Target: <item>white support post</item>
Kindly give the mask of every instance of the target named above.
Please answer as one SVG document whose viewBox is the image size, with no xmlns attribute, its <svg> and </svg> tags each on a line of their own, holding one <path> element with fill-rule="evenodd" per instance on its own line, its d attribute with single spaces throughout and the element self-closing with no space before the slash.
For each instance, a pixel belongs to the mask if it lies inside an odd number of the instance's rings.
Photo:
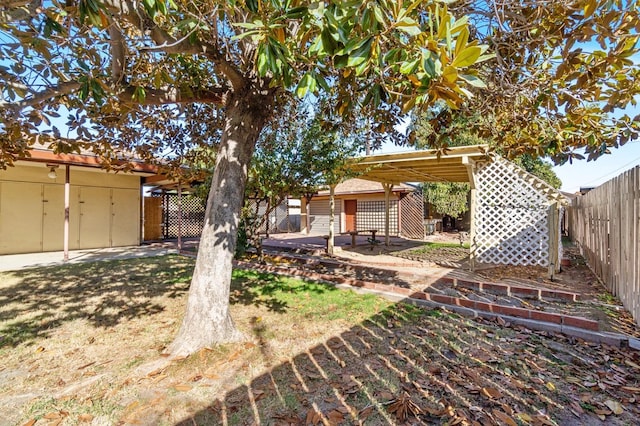
<svg viewBox="0 0 640 426">
<path fill-rule="evenodd" d="M 470 245 L 469 250 L 469 267 L 471 271 L 475 271 L 476 253 L 476 245 L 475 241 L 476 225 L 476 200 L 477 196 L 476 194 L 477 190 L 474 188 L 470 190 L 470 226 L 469 239 Z"/>
<path fill-rule="evenodd" d="M 309 202 L 308 204 L 305 196 L 301 198 L 300 213 L 300 232 L 303 233 L 309 234 L 308 213 L 308 206 Z"/>
<path fill-rule="evenodd" d="M 559 231 L 558 227 L 559 221 L 559 206 L 557 201 L 549 205 L 548 216 L 548 228 L 549 234 L 548 238 L 549 244 L 549 260 L 548 273 L 549 279 L 553 280 L 560 265 L 559 258 Z"/>
<path fill-rule="evenodd" d="M 178 204 L 178 239 L 177 241 L 178 251 L 179 253 L 182 249 L 182 195 L 181 184 L 178 180 L 177 192 Z"/>
<path fill-rule="evenodd" d="M 470 244 L 469 253 L 469 267 L 471 271 L 475 271 L 476 253 L 475 235 L 476 231 L 476 202 L 477 194 L 475 178 L 476 169 L 475 162 L 467 156 L 462 158 L 462 164 L 466 166 L 469 181 L 470 191 L 470 221 L 469 240 Z"/>
<path fill-rule="evenodd" d="M 385 246 L 389 247 L 390 241 L 390 235 L 389 237 L 390 229 L 390 197 L 391 191 L 393 187 L 393 183 L 382 183 L 383 188 L 385 193 L 384 197 L 385 203 Z"/>
<path fill-rule="evenodd" d="M 65 166 L 65 174 L 64 197 L 64 218 L 63 241 L 63 259 L 65 262 L 69 260 L 69 231 L 70 209 L 70 167 L 67 163 Z"/>
<path fill-rule="evenodd" d="M 334 252 L 334 239 L 335 237 L 334 232 L 335 210 L 335 189 L 336 185 L 330 185 L 329 200 L 330 207 L 329 226 L 329 237 L 327 243 L 327 253 L 333 256 Z"/>
</svg>

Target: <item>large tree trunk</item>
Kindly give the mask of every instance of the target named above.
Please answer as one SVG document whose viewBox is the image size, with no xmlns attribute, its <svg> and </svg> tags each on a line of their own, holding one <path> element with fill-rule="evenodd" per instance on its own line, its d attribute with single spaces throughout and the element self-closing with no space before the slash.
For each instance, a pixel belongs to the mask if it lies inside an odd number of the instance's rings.
<svg viewBox="0 0 640 426">
<path fill-rule="evenodd" d="M 189 355 L 202 348 L 225 342 L 237 341 L 243 336 L 236 328 L 229 312 L 229 300 L 233 258 L 237 240 L 237 233 L 243 202 L 248 169 L 259 134 L 265 124 L 268 117 L 273 94 L 266 94 L 253 89 L 244 93 L 234 93 L 227 103 L 225 128 L 216 158 L 215 169 L 208 198 L 204 225 L 188 298 L 185 316 L 177 336 L 167 350 L 172 357 Z"/>
</svg>

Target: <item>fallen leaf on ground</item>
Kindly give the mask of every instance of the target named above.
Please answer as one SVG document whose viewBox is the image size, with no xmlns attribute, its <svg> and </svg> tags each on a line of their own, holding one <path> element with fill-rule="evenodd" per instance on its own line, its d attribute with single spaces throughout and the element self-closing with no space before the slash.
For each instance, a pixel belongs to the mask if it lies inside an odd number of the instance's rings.
<svg viewBox="0 0 640 426">
<path fill-rule="evenodd" d="M 491 399 L 500 398 L 502 395 L 500 391 L 498 389 L 489 387 L 483 387 L 481 391 L 483 395 Z"/>
<path fill-rule="evenodd" d="M 618 402 L 613 400 L 608 400 L 604 403 L 614 414 L 618 415 L 623 414 L 624 410 L 623 406 Z"/>
<path fill-rule="evenodd" d="M 406 420 L 409 415 L 417 416 L 423 413 L 423 410 L 413 402 L 408 394 L 405 391 L 401 396 L 394 401 L 387 409 L 390 413 L 395 414 L 398 419 L 402 421 Z"/>
<path fill-rule="evenodd" d="M 331 423 L 337 424 L 343 421 L 344 421 L 344 415 L 340 412 L 336 410 L 334 410 L 330 412 L 329 411 L 328 418 Z"/>
<path fill-rule="evenodd" d="M 213 367 L 208 369 L 203 373 L 203 375 L 205 378 L 216 380 L 220 378 L 220 376 L 216 373 L 217 369 Z"/>
<path fill-rule="evenodd" d="M 494 409 L 491 414 L 500 421 L 500 423 L 505 425 L 512 426 L 517 426 L 517 424 L 515 420 L 514 420 L 505 413 L 499 410 Z"/>
<path fill-rule="evenodd" d="M 527 423 L 531 423 L 532 421 L 532 420 L 531 416 L 525 413 L 518 413 L 517 412 L 516 417 L 523 422 Z"/>
<path fill-rule="evenodd" d="M 382 400 L 387 401 L 394 399 L 394 395 L 388 392 L 381 392 L 378 396 L 378 398 Z"/>
<path fill-rule="evenodd" d="M 43 418 L 50 420 L 58 419 L 62 418 L 62 414 L 59 412 L 52 412 L 44 415 Z"/>
<path fill-rule="evenodd" d="M 193 388 L 191 385 L 185 384 L 177 384 L 179 385 L 175 385 L 174 388 L 175 390 L 185 392 L 189 391 Z"/>
<path fill-rule="evenodd" d="M 322 418 L 320 414 L 320 413 L 317 412 L 315 408 L 310 408 L 307 413 L 305 423 L 305 425 L 310 425 L 308 424 L 314 425 L 318 423 L 322 422 Z"/>
<path fill-rule="evenodd" d="M 372 406 L 367 406 L 358 413 L 358 417 L 360 420 L 364 420 L 372 414 L 374 407 Z"/>
</svg>

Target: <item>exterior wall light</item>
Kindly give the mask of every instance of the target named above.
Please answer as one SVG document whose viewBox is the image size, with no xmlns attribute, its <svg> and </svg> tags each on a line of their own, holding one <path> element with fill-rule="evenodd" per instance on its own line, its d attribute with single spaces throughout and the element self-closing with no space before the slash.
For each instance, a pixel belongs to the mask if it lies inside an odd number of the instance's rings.
<svg viewBox="0 0 640 426">
<path fill-rule="evenodd" d="M 47 165 L 50 169 L 50 170 L 47 175 L 50 179 L 56 179 L 57 177 L 56 169 L 59 167 L 56 165 Z"/>
</svg>

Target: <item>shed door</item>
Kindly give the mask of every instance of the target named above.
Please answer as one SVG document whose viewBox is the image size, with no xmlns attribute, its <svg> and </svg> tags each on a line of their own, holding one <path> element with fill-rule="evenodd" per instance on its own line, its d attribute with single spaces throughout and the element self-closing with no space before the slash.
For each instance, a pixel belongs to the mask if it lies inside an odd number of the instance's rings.
<svg viewBox="0 0 640 426">
<path fill-rule="evenodd" d="M 45 184 L 43 187 L 43 206 L 42 251 L 58 251 L 63 250 L 64 230 L 64 186 L 60 185 L 49 185 Z"/>
<path fill-rule="evenodd" d="M 10 182 L 1 182 L 0 187 L 0 254 L 38 252 L 42 250 L 42 229 L 43 219 L 42 184 L 36 183 Z"/>
<path fill-rule="evenodd" d="M 357 204 L 357 200 L 344 200 L 345 226 L 345 232 L 353 232 L 357 230 L 356 224 Z"/>
<path fill-rule="evenodd" d="M 113 189 L 111 202 L 112 212 L 111 246 L 115 247 L 120 246 L 135 245 L 139 245 L 139 224 L 140 220 L 139 207 L 139 191 L 134 189 Z"/>
<path fill-rule="evenodd" d="M 79 245 L 81 249 L 104 247 L 110 247 L 110 241 L 111 214 L 110 203 L 110 188 L 86 187 L 80 188 L 79 207 L 80 218 L 79 229 Z"/>
</svg>

